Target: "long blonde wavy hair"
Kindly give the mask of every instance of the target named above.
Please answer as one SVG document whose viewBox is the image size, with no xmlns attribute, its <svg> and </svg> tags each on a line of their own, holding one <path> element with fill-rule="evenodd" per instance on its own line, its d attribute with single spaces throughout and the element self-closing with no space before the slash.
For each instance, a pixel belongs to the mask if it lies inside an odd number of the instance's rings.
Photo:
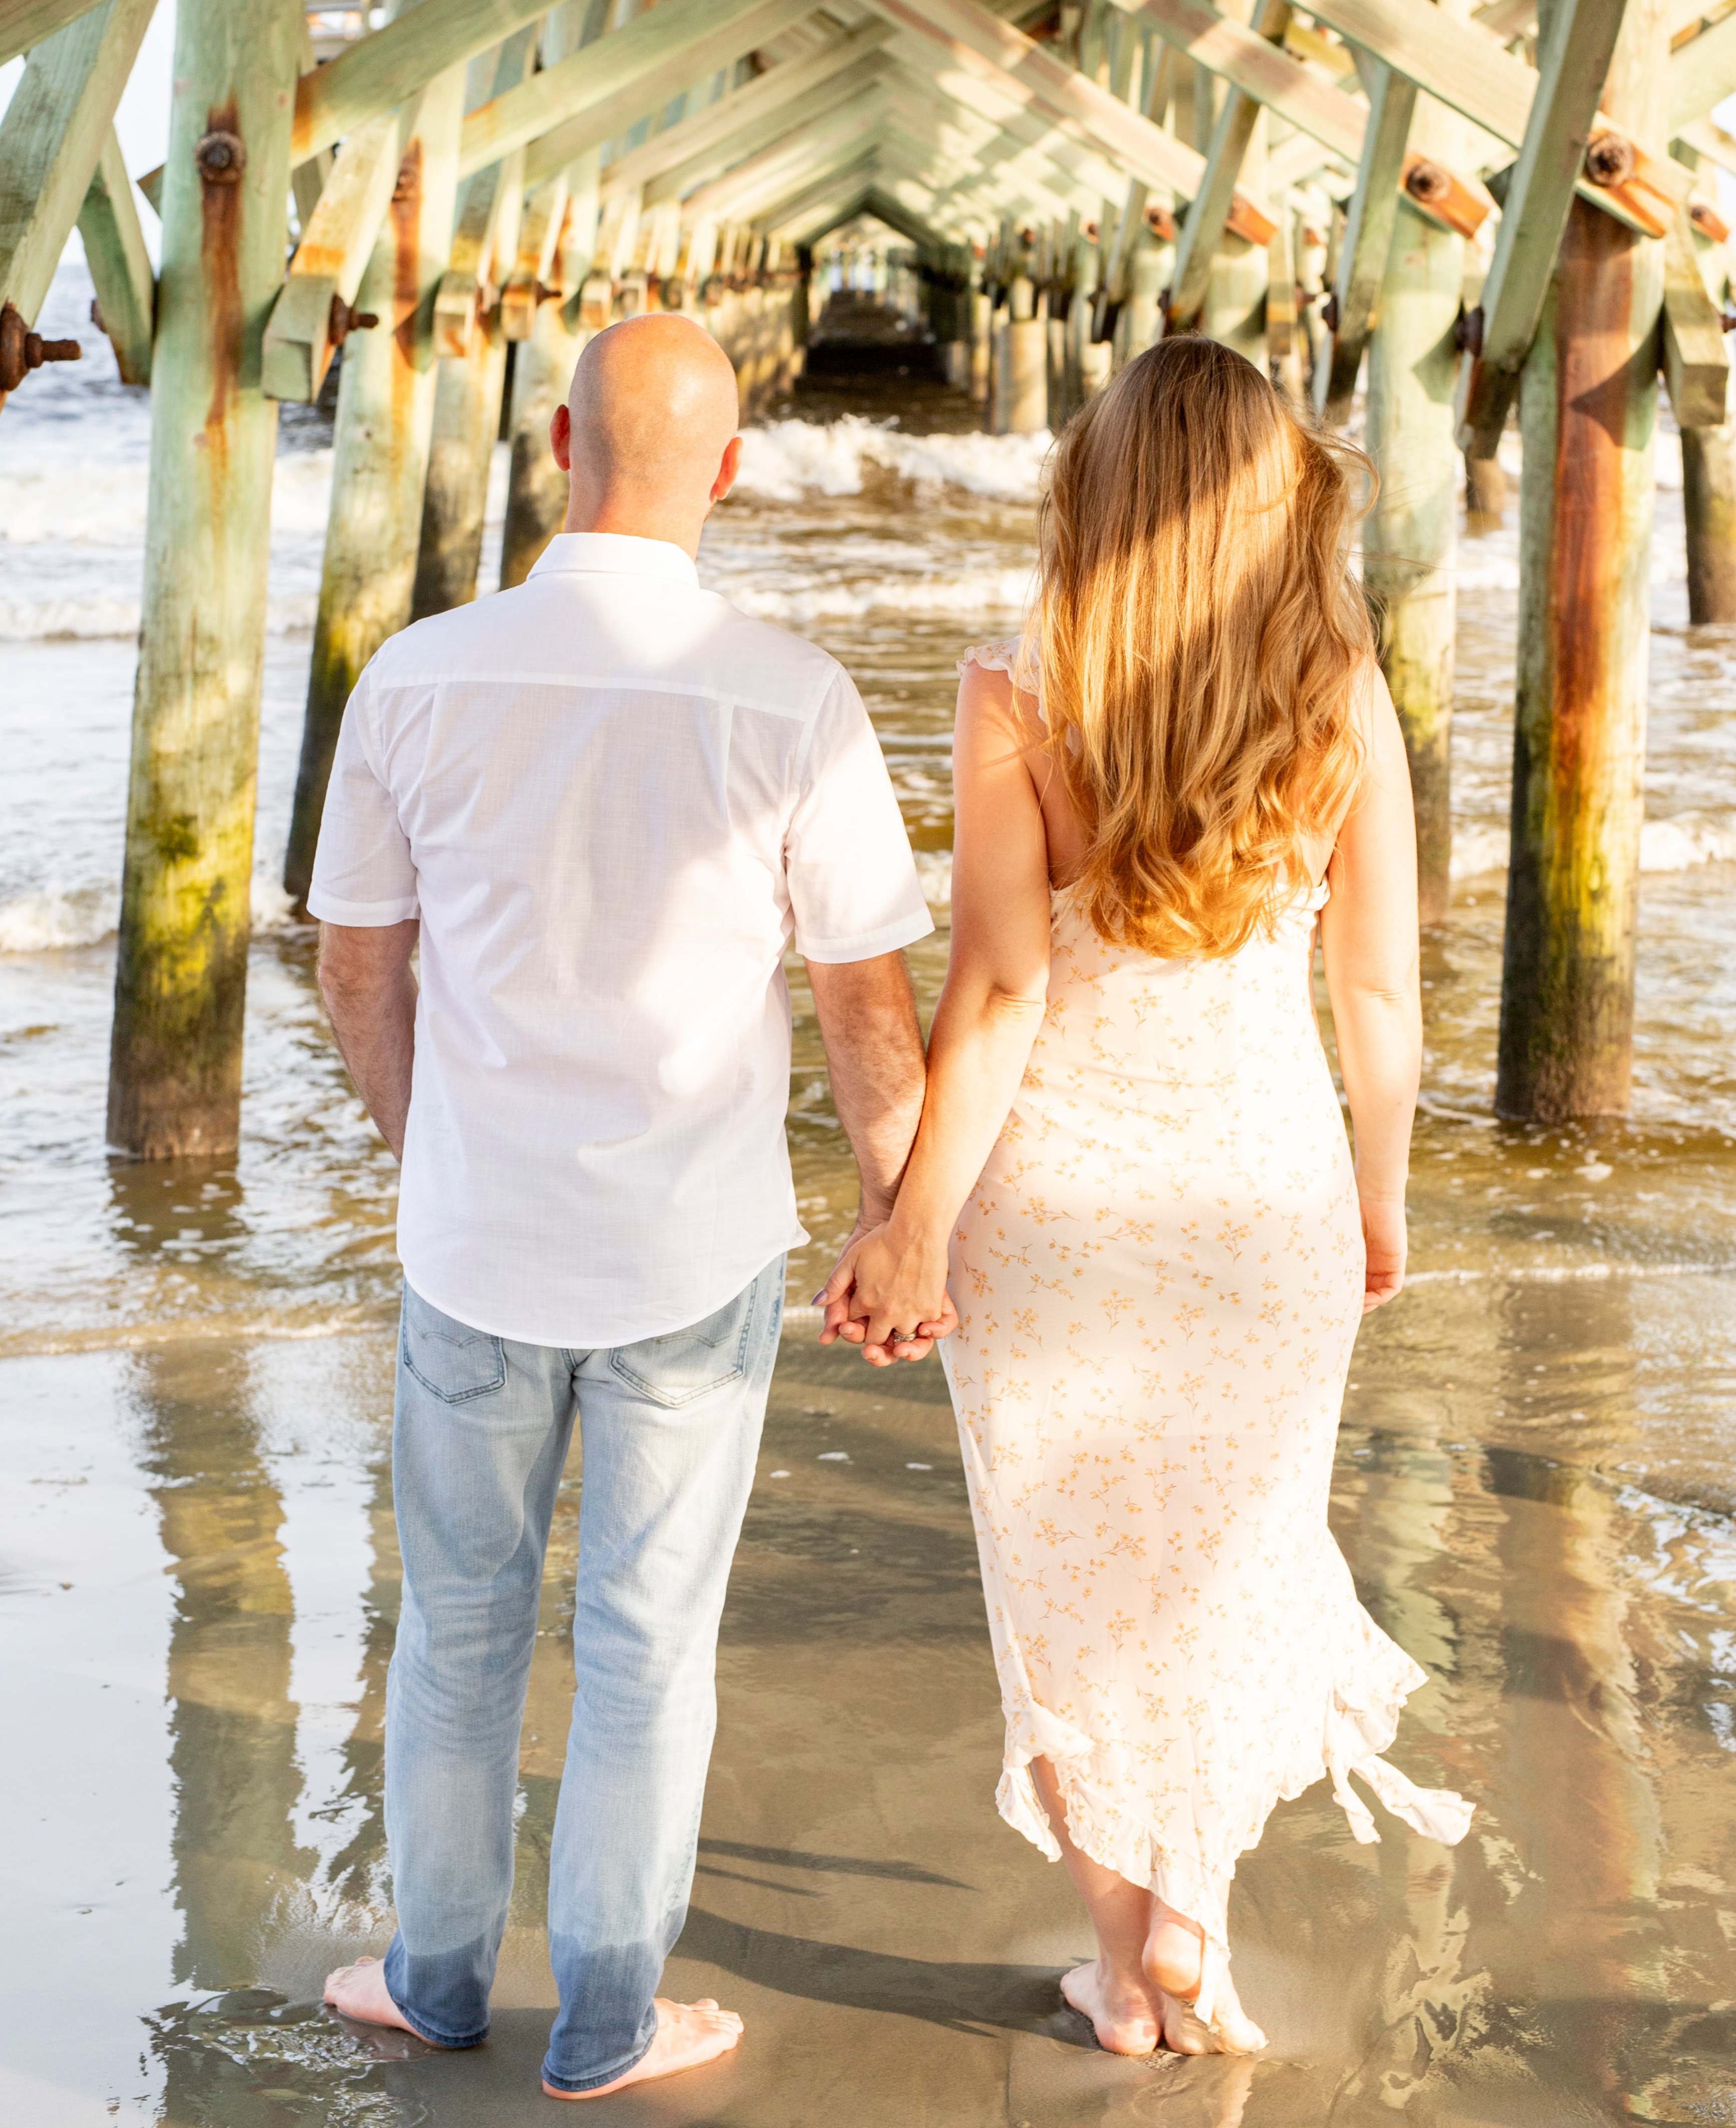
<svg viewBox="0 0 1736 2128">
<path fill-rule="evenodd" d="M 1356 791 L 1364 762 L 1353 698 L 1374 647 L 1370 617 L 1348 563 L 1352 530 L 1373 488 L 1368 461 L 1304 425 L 1265 377 L 1241 356 L 1203 337 L 1164 339 L 1130 363 L 1063 431 L 1040 514 L 1040 586 L 1023 658 L 1026 684 L 1039 675 L 1052 758 L 1090 839 L 1074 893 L 1102 938 L 1162 957 L 1231 955 L 1307 885 L 1305 839 L 1331 831 Z"/>
</svg>

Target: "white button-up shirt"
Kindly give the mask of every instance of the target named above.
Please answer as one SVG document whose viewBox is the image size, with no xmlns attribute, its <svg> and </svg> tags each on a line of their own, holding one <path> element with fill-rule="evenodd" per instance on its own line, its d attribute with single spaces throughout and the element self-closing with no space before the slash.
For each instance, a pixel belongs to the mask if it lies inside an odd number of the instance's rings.
<svg viewBox="0 0 1736 2128">
<path fill-rule="evenodd" d="M 410 1284 L 434 1306 L 478 1328 L 523 1342 L 583 1350 L 630 1342 L 702 1320 L 805 1233 L 798 1220 L 786 1141 L 792 1019 L 781 959 L 788 943 L 814 962 L 849 962 L 904 947 L 932 929 L 883 758 L 858 691 L 829 654 L 700 589 L 693 562 L 675 545 L 611 534 L 557 535 L 523 586 L 424 621 L 390 639 L 366 669 L 345 710 L 307 905 L 320 919 L 357 927 L 420 919 L 421 991 L 398 1217 L 398 1249 Z"/>
</svg>

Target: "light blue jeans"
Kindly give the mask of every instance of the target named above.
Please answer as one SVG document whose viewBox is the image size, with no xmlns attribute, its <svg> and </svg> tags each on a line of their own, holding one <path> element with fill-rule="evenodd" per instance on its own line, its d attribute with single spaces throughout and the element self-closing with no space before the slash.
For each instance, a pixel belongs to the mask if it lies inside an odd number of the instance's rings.
<svg viewBox="0 0 1736 2128">
<path fill-rule="evenodd" d="M 612 2081 L 644 2054 L 657 2029 L 653 1993 L 685 1920 L 715 1717 L 715 1646 L 730 1567 L 752 1482 L 782 1316 L 785 1263 L 780 1256 L 716 1314 L 686 1329 L 616 1349 L 570 1351 L 505 1341 L 455 1322 L 405 1286 L 395 1403 L 394 1494 L 404 1570 L 403 1602 L 386 1701 L 386 1813 L 399 1926 L 384 1964 L 388 1988 L 407 2020 L 430 2040 L 460 2048 L 480 2042 L 511 1894 L 521 1735 L 550 1520 L 576 1415 L 583 1456 L 574 1627 L 577 1689 L 550 1856 L 548 1926 L 560 2006 L 544 2070 L 552 2087 L 578 2092 Z"/>
</svg>

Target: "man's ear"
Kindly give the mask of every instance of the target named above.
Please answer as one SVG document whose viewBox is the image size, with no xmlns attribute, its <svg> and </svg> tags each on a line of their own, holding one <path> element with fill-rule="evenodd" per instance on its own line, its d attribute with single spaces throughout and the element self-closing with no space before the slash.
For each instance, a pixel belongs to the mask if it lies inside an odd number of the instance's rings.
<svg viewBox="0 0 1736 2128">
<path fill-rule="evenodd" d="M 551 419 L 549 434 L 553 456 L 559 468 L 564 472 L 570 471 L 571 422 L 568 406 L 564 401 L 557 405 Z"/>
<path fill-rule="evenodd" d="M 739 473 L 744 439 L 738 435 L 731 438 L 724 452 L 718 475 L 711 489 L 709 501 L 715 505 L 725 499 L 734 485 Z"/>
</svg>

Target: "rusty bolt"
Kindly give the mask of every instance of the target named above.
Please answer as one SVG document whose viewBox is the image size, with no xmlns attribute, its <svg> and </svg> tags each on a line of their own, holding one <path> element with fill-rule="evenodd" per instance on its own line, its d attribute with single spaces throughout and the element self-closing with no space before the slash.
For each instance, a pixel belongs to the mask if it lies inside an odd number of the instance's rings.
<svg viewBox="0 0 1736 2128">
<path fill-rule="evenodd" d="M 1320 308 L 1321 321 L 1329 331 L 1336 333 L 1339 326 L 1340 313 L 1337 292 L 1335 289 L 1327 296 Z"/>
<path fill-rule="evenodd" d="M 1721 243 L 1726 240 L 1730 234 L 1729 226 L 1708 203 L 1697 200 L 1691 203 L 1689 210 L 1690 220 L 1694 227 L 1715 243 Z"/>
<path fill-rule="evenodd" d="M 1726 311 L 1721 315 L 1719 321 L 1720 330 L 1726 334 L 1736 330 L 1736 312 Z"/>
<path fill-rule="evenodd" d="M 1462 311 L 1455 322 L 1453 334 L 1455 348 L 1461 353 L 1467 353 L 1474 358 L 1480 356 L 1483 341 L 1484 313 L 1480 305 L 1467 311 Z"/>
<path fill-rule="evenodd" d="M 48 340 L 26 327 L 22 316 L 9 301 L 0 307 L 0 392 L 9 392 L 17 388 L 28 373 L 45 363 L 78 360 L 82 357 L 82 345 L 76 340 Z"/>
<path fill-rule="evenodd" d="M 1596 135 L 1587 146 L 1585 159 L 1586 175 L 1592 183 L 1605 188 L 1625 183 L 1633 175 L 1637 166 L 1637 154 L 1633 143 L 1624 136 L 1611 131 Z"/>
<path fill-rule="evenodd" d="M 238 183 L 246 166 L 246 150 L 243 141 L 236 134 L 219 131 L 205 135 L 195 147 L 194 159 L 203 180 L 210 183 L 231 184 Z"/>
<path fill-rule="evenodd" d="M 1423 204 L 1432 204 L 1444 200 L 1453 191 L 1453 181 L 1447 170 L 1424 158 L 1414 164 L 1406 173 L 1404 182 L 1405 190 L 1412 198 Z"/>
<path fill-rule="evenodd" d="M 103 320 L 98 299 L 93 297 L 89 307 L 89 320 L 93 327 L 99 332 L 107 332 L 107 328 Z"/>
<path fill-rule="evenodd" d="M 356 311 L 338 295 L 333 294 L 328 316 L 328 341 L 332 347 L 340 346 L 352 330 L 373 329 L 380 322 L 377 313 Z"/>
</svg>

